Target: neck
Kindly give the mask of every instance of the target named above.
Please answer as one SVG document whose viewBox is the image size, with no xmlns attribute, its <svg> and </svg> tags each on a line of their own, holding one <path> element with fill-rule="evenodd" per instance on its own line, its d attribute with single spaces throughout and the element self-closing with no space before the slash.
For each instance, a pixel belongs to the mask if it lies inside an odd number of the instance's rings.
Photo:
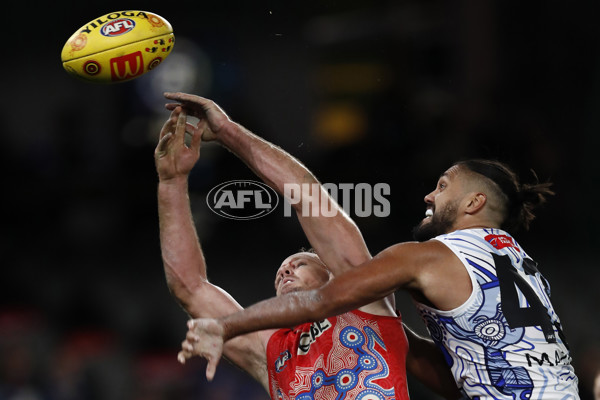
<svg viewBox="0 0 600 400">
<path fill-rule="evenodd" d="M 477 221 L 479 222 L 464 223 L 460 224 L 456 224 L 453 226 L 453 230 L 478 229 L 482 229 L 489 228 L 500 229 L 500 226 L 498 224 L 492 223 L 488 221 Z"/>
</svg>

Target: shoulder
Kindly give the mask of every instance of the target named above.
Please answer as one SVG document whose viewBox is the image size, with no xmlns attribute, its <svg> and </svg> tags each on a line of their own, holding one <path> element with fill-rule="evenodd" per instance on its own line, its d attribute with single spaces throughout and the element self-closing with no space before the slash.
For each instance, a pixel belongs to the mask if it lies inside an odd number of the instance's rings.
<svg viewBox="0 0 600 400">
<path fill-rule="evenodd" d="M 434 266 L 441 261 L 447 260 L 448 256 L 452 255 L 452 251 L 441 240 L 434 239 L 423 242 L 405 242 L 394 245 L 377 254 L 374 258 L 380 262 L 398 265 L 420 269 L 430 266 Z"/>
<path fill-rule="evenodd" d="M 440 271 L 445 270 L 449 263 L 459 262 L 459 260 L 447 246 L 438 240 L 430 240 L 425 242 L 404 242 L 389 247 L 377 254 L 368 265 L 370 276 L 365 272 L 361 278 L 365 281 L 375 279 L 397 289 L 414 290 L 418 291 L 422 290 L 423 286 L 431 283 L 432 278 L 436 278 Z"/>
<path fill-rule="evenodd" d="M 460 250 L 450 243 L 458 237 L 452 233 L 421 243 L 416 243 L 402 250 L 402 254 L 408 257 L 413 257 L 412 265 L 414 266 L 414 282 L 411 288 L 411 295 L 416 301 L 440 310 L 450 310 L 464 303 L 470 295 L 473 289 L 471 279 L 465 265 L 459 256 Z"/>
</svg>

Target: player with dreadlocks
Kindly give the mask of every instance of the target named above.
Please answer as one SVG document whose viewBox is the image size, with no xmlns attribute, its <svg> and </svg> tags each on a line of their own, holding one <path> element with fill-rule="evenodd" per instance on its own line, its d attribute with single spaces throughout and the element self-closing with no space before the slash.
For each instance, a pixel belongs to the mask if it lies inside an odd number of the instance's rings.
<svg viewBox="0 0 600 400">
<path fill-rule="evenodd" d="M 534 217 L 533 210 L 553 194 L 548 183 L 522 184 L 514 172 L 501 162 L 487 160 L 470 160 L 455 163 L 439 177 L 435 190 L 425 196 L 426 216 L 414 230 L 416 241 L 393 245 L 360 266 L 339 276 L 318 289 L 289 294 L 260 302 L 238 313 L 219 319 L 202 319 L 192 321 L 180 355 L 181 359 L 199 354 L 209 360 L 207 372 L 213 371 L 220 357 L 222 343 L 240 334 L 260 329 L 288 326 L 341 313 L 403 289 L 409 292 L 433 339 L 444 353 L 457 385 L 471 399 L 578 399 L 577 379 L 561 324 L 550 300 L 550 287 L 534 261 L 508 231 L 527 230 Z"/>
</svg>

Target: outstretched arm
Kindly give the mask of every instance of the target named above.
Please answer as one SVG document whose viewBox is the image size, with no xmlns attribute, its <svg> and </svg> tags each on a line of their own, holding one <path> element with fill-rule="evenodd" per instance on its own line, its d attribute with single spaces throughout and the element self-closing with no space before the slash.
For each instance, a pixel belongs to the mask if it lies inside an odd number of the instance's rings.
<svg viewBox="0 0 600 400">
<path fill-rule="evenodd" d="M 240 334 L 266 327 L 277 327 L 292 326 L 311 321 L 317 321 L 347 312 L 375 300 L 392 294 L 399 288 L 410 288 L 415 286 L 417 265 L 414 261 L 420 257 L 417 249 L 426 244 L 416 243 L 404 243 L 388 248 L 369 261 L 337 277 L 321 287 L 316 289 L 291 293 L 259 302 L 240 313 L 233 314 L 220 319 L 224 329 L 224 339 L 227 340 Z"/>
<path fill-rule="evenodd" d="M 217 140 L 241 159 L 264 181 L 287 198 L 294 207 L 306 235 L 316 252 L 335 275 L 348 270 L 367 261 L 371 258 L 358 228 L 335 201 L 331 198 L 308 169 L 292 156 L 276 146 L 255 135 L 240 125 L 235 123 L 212 101 L 201 97 L 180 93 L 167 93 L 165 97 L 180 102 L 176 104 L 168 104 L 167 108 L 172 109 L 180 104 L 192 115 L 207 123 L 203 127 L 198 129 L 205 140 Z M 201 354 L 210 360 L 218 360 L 225 333 L 220 322 L 204 320 L 191 322 L 204 326 L 196 330 L 200 332 L 206 328 L 209 333 L 200 338 L 193 333 L 194 325 L 179 356 L 181 362 L 193 354 L 199 355 L 191 344 L 202 340 L 211 350 Z M 384 301 L 379 294 L 368 297 L 375 301 L 364 307 L 365 303 L 358 299 L 353 303 L 362 306 L 364 311 L 376 313 L 389 313 L 393 308 L 393 287 Z M 435 390 L 440 391 L 435 385 L 442 381 L 443 370 L 439 370 L 441 378 L 435 380 L 425 374 L 414 373 L 418 378 Z M 425 344 L 425 339 L 408 333 L 418 357 L 423 357 L 425 347 L 416 345 Z M 212 378 L 216 364 L 209 362 L 208 376 Z M 334 216 L 326 217 L 319 211 L 323 208 L 331 211 Z M 409 362 L 408 369 L 421 365 L 426 366 L 424 362 Z M 453 387 L 456 387 L 442 359 L 441 367 L 445 368 Z M 318 317 L 308 315 L 305 320 L 318 320 Z M 331 311 L 323 314 L 327 317 L 338 313 Z M 307 305 L 308 312 L 316 310 Z M 431 359 L 432 365 L 440 359 Z M 346 290 L 345 293 L 352 293 L 356 290 Z M 284 323 L 276 326 L 291 326 Z M 321 303 L 334 304 L 325 300 Z M 297 321 L 306 322 L 301 317 Z M 409 361 L 413 359 L 409 351 Z M 344 308 L 350 310 L 351 305 Z"/>
<path fill-rule="evenodd" d="M 418 293 L 420 286 L 420 270 L 433 263 L 439 258 L 440 246 L 446 247 L 439 243 L 428 242 L 424 243 L 403 243 L 388 248 L 369 261 L 337 277 L 318 289 L 290 293 L 259 302 L 241 312 L 235 313 L 220 319 L 200 319 L 194 321 L 179 355 L 180 361 L 198 354 L 208 359 L 207 376 L 213 376 L 216 364 L 221 356 L 222 344 L 235 336 L 260 329 L 292 326 L 311 321 L 317 321 L 355 309 L 363 304 L 367 304 L 394 293 L 399 287 Z"/>
<path fill-rule="evenodd" d="M 320 184 L 317 179 L 301 162 L 279 147 L 257 136 L 239 124 L 233 122 L 219 106 L 211 100 L 198 96 L 182 93 L 165 93 L 166 98 L 179 102 L 175 104 L 167 104 L 168 110 L 181 105 L 192 115 L 206 121 L 201 133 L 204 140 L 215 140 L 235 154 L 239 158 L 259 177 L 287 199 L 294 208 L 307 237 L 316 252 L 335 275 L 371 259 L 370 255 L 360 232 L 356 225 Z M 321 209 L 328 210 L 327 216 L 322 214 Z"/>
<path fill-rule="evenodd" d="M 155 153 L 155 162 L 159 178 L 158 191 L 158 204 L 161 248 L 166 279 L 170 291 L 190 316 L 194 318 L 220 317 L 242 310 L 241 306 L 226 292 L 208 282 L 205 259 L 197 235 L 191 213 L 188 195 L 188 175 L 199 158 L 201 137 L 195 132 L 188 147 L 185 143 L 186 115 L 180 108 L 176 108 L 162 128 L 159 141 Z M 239 337 L 225 346 L 225 356 L 241 368 L 247 371 L 266 387 L 267 381 L 265 365 L 266 361 L 264 347 L 271 332 L 260 332 Z"/>
<path fill-rule="evenodd" d="M 218 319 L 203 319 L 195 320 L 179 355 L 181 360 L 198 354 L 208 359 L 207 374 L 214 373 L 215 364 L 221 356 L 222 344 L 231 338 L 241 334 L 261 329 L 292 326 L 311 321 L 316 321 L 346 312 L 389 295 L 400 289 L 408 291 L 414 299 L 442 310 L 450 310 L 462 304 L 466 299 L 464 295 L 470 293 L 470 285 L 465 268 L 457 257 L 443 244 L 436 240 L 421 243 L 411 242 L 397 244 L 383 251 L 369 261 L 330 281 L 318 289 L 290 293 L 259 302 L 241 312 Z M 466 279 L 468 287 L 461 287 Z"/>
<path fill-rule="evenodd" d="M 222 301 L 223 295 L 216 295 L 216 288 L 208 284 L 205 261 L 192 218 L 188 194 L 188 176 L 198 159 L 200 152 L 200 135 L 194 135 L 189 147 L 185 144 L 186 114 L 179 109 L 175 109 L 162 128 L 158 145 L 155 151 L 155 162 L 159 178 L 158 189 L 158 204 L 161 251 L 168 288 L 185 310 L 192 316 L 204 317 L 219 316 L 242 310 L 233 300 Z M 216 299 L 216 304 L 211 304 L 212 294 Z"/>
</svg>

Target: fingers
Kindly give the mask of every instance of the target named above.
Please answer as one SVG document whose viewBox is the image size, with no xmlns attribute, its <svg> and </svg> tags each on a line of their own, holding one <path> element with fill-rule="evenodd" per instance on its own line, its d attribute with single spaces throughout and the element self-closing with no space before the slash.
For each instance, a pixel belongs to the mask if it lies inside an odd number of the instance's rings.
<svg viewBox="0 0 600 400">
<path fill-rule="evenodd" d="M 195 333 L 191 331 L 188 331 L 186 335 L 186 341 L 182 342 L 184 343 L 187 342 L 192 343 L 196 343 L 200 341 L 200 337 Z"/>
<path fill-rule="evenodd" d="M 176 126 L 177 127 L 183 111 L 182 111 L 181 107 L 175 107 L 172 111 L 170 116 L 168 120 L 164 123 L 159 136 L 159 141 L 155 150 L 155 155 L 159 158 L 163 157 L 166 153 L 168 144 L 172 136 L 174 131 L 173 127 Z M 184 132 L 185 134 L 185 127 Z"/>
<path fill-rule="evenodd" d="M 180 143 L 184 143 L 185 139 L 186 126 L 187 118 L 187 114 L 185 111 L 181 110 L 180 111 L 177 115 L 176 125 L 175 130 L 175 136 L 182 142 Z"/>
<path fill-rule="evenodd" d="M 196 151 L 199 151 L 203 137 L 203 135 L 202 130 L 197 129 L 196 127 L 190 124 L 186 124 L 188 125 L 188 129 L 187 131 L 191 133 L 191 137 L 190 148 Z"/>
<path fill-rule="evenodd" d="M 180 111 L 181 109 L 180 107 L 172 110 L 171 114 L 169 118 L 163 125 L 160 132 L 159 138 L 161 138 L 168 133 L 173 131 L 172 130 L 173 126 L 176 122 L 177 115 Z"/>
<path fill-rule="evenodd" d="M 169 117 L 162 126 L 159 137 L 161 140 L 165 135 L 174 131 L 173 127 L 177 125 L 178 119 L 183 111 L 181 105 L 176 105 L 170 110 L 172 111 Z"/>
<path fill-rule="evenodd" d="M 172 110 L 179 106 L 185 108 L 190 115 L 200 119 L 204 118 L 205 114 L 211 107 L 212 101 L 202 97 L 185 93 L 177 92 L 165 92 L 164 95 L 167 99 L 176 101 L 179 103 L 167 103 L 165 106 L 168 110 Z"/>
<path fill-rule="evenodd" d="M 160 139 L 158 144 L 155 150 L 155 155 L 158 159 L 162 157 L 167 153 L 167 149 L 168 143 L 173 136 L 174 135 L 170 132 L 166 134 Z"/>
<path fill-rule="evenodd" d="M 179 92 L 165 92 L 164 97 L 170 100 L 176 101 L 179 103 L 168 103 L 164 106 L 169 110 L 173 110 L 178 107 L 184 107 L 188 108 L 188 112 L 192 115 L 200 118 L 203 113 L 202 109 L 205 104 L 208 100 L 198 96 L 183 93 Z"/>
<path fill-rule="evenodd" d="M 174 121 L 176 121 L 176 129 L 184 129 L 180 127 L 180 123 L 182 119 L 186 120 L 181 115 L 181 113 L 187 113 L 188 110 L 180 103 L 166 103 L 166 108 L 172 111 L 171 117 L 165 124 L 165 126 L 161 132 L 161 138 L 165 132 L 172 128 Z M 197 147 L 200 143 L 201 138 L 195 138 L 197 133 L 201 136 L 205 126 L 206 126 L 206 121 L 200 117 L 196 127 L 195 125 L 186 122 L 186 127 L 182 132 L 188 132 L 197 140 L 193 140 L 191 147 Z M 189 110 L 190 115 L 194 116 L 193 110 Z M 175 113 L 179 113 L 177 118 L 175 117 Z"/>
<path fill-rule="evenodd" d="M 177 358 L 178 362 L 183 365 L 187 362 L 185 361 L 193 356 L 192 355 L 190 352 L 182 350 L 178 353 Z"/>
<path fill-rule="evenodd" d="M 206 376 L 208 381 L 212 381 L 216 372 L 217 367 L 220 359 L 220 357 L 216 357 L 208 359 L 208 362 L 206 370 Z"/>
<path fill-rule="evenodd" d="M 223 343 L 219 335 L 211 332 L 217 324 L 211 320 L 192 320 L 187 321 L 188 331 L 186 334 L 186 338 L 181 345 L 181 350 L 176 357 L 181 364 L 185 364 L 186 360 L 194 356 L 199 356 L 207 360 L 206 375 L 208 381 L 212 381 L 215 375 L 223 350 Z"/>
<path fill-rule="evenodd" d="M 213 354 L 197 351 L 194 350 L 194 345 L 188 340 L 182 341 L 182 349 L 177 355 L 177 359 L 180 364 L 185 365 L 186 361 L 191 358 L 195 355 L 199 355 L 207 360 L 206 376 L 208 381 L 213 381 L 221 356 L 220 354 Z"/>
<path fill-rule="evenodd" d="M 180 107 L 183 106 L 179 103 L 167 103 L 166 105 L 165 103 L 165 108 L 171 111 L 175 109 L 176 107 Z"/>
<path fill-rule="evenodd" d="M 179 102 L 183 102 L 197 104 L 202 106 L 203 105 L 210 101 L 205 98 L 195 95 L 179 92 L 165 92 L 164 95 L 165 98 Z"/>
</svg>

